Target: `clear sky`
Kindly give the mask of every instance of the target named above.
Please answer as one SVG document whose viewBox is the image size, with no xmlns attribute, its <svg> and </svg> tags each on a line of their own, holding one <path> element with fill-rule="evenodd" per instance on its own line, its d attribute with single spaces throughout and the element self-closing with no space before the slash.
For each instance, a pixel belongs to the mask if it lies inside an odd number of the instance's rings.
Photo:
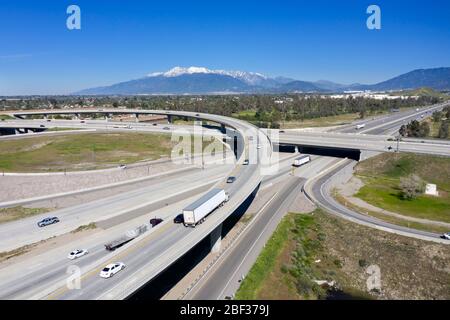
<svg viewBox="0 0 450 320">
<path fill-rule="evenodd" d="M 375 83 L 418 68 L 450 66 L 450 0 L 391 0 L 387 1 L 345 0 L 272 1 L 256 0 L 163 1 L 65 0 L 0 0 L 0 95 L 27 94 L 63 94 L 95 86 L 106 85 L 142 77 L 151 72 L 167 70 L 175 66 L 202 66 L 212 69 L 238 70 L 259 72 L 272 76 L 284 76 L 310 81 L 323 79 L 344 83 Z M 382 30 L 368 30 L 366 26 L 366 8 L 373 3 L 381 7 Z M 81 8 L 81 30 L 68 30 L 66 26 L 67 6 L 75 4 Z"/>
</svg>

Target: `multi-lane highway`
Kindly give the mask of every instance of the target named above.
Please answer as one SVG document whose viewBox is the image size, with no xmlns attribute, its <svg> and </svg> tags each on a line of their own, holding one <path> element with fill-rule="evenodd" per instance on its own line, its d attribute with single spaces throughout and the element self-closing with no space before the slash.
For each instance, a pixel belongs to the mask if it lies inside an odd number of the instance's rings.
<svg viewBox="0 0 450 320">
<path fill-rule="evenodd" d="M 249 132 L 258 132 L 253 126 L 241 121 L 219 116 L 180 112 L 179 115 L 206 119 L 233 127 L 242 141 L 243 148 L 239 149 L 236 164 L 223 167 L 212 167 L 205 170 L 190 171 L 175 179 L 163 179 L 157 184 L 108 199 L 100 199 L 94 202 L 61 210 L 58 214 L 67 223 L 48 227 L 48 234 L 37 235 L 34 231 L 29 231 L 26 220 L 0 226 L 4 231 L 4 245 L 11 245 L 19 239 L 27 239 L 24 243 L 33 242 L 53 234 L 61 234 L 74 229 L 78 225 L 105 219 L 113 221 L 106 233 L 91 236 L 77 244 L 90 249 L 90 254 L 75 263 L 81 267 L 81 290 L 69 290 L 66 285 L 67 276 L 65 272 L 71 263 L 65 257 L 69 251 L 76 248 L 65 246 L 41 255 L 28 264 L 24 262 L 18 265 L 19 274 L 9 267 L 0 274 L 0 289 L 4 298 L 96 299 L 122 299 L 133 293 L 148 281 L 157 275 L 212 232 L 254 191 L 261 181 L 266 184 L 284 178 L 290 170 L 290 158 L 281 164 L 278 173 L 264 178 L 261 169 L 267 163 L 266 159 L 271 157 L 270 141 L 263 135 L 251 140 Z M 286 205 L 306 179 L 310 181 L 312 198 L 323 206 L 331 201 L 325 192 L 329 175 L 338 172 L 339 168 L 318 179 L 311 180 L 331 164 L 333 160 L 325 157 L 313 157 L 309 174 L 305 179 L 293 180 L 279 192 L 267 210 L 262 210 L 242 238 L 246 240 L 239 243 L 229 254 L 230 259 L 220 271 L 205 282 L 200 283 L 192 297 L 208 297 L 222 298 L 233 293 L 236 288 L 236 277 L 248 270 L 264 242 L 282 215 Z M 323 134 L 292 132 L 280 133 L 280 144 L 305 145 L 309 144 L 323 146 L 324 142 L 335 147 L 352 148 L 384 152 L 393 141 L 388 141 L 392 130 L 398 128 L 405 120 L 420 116 L 416 111 L 408 114 L 398 113 L 392 118 L 375 119 L 366 123 L 367 133 L 385 133 L 385 136 L 336 133 Z M 202 184 L 225 188 L 231 200 L 195 229 L 190 229 L 170 222 L 184 206 L 197 197 L 198 189 Z M 171 132 L 176 126 L 168 125 L 168 129 L 142 123 L 122 124 L 94 120 L 78 121 L 50 120 L 14 120 L 3 122 L 12 127 L 19 127 L 26 122 L 35 125 L 74 128 L 85 127 L 91 129 L 128 131 L 131 127 L 137 131 Z M 112 253 L 106 252 L 103 247 L 104 242 L 148 220 L 147 212 L 138 210 L 140 206 L 150 209 L 165 219 L 158 227 Z M 448 145 L 444 143 L 405 141 L 400 145 L 400 151 L 422 152 L 449 155 Z M 121 260 L 127 265 L 126 269 L 110 279 L 102 279 L 97 274 L 106 263 Z M 143 113 L 172 115 L 176 112 L 163 111 L 121 110 L 117 113 Z M 178 192 L 184 195 L 170 201 L 171 205 L 158 209 L 168 196 Z M 237 176 L 237 181 L 227 185 L 223 179 L 230 175 Z M 256 155 L 248 165 L 241 165 L 244 159 L 250 157 Z M 219 131 L 209 130 L 210 135 L 223 136 Z M 93 111 L 62 111 L 77 114 Z M 52 111 L 37 114 L 57 114 L 62 112 Z M 368 221 L 370 226 L 381 227 L 373 221 Z M 337 211 L 338 206 L 334 204 L 328 209 Z M 105 113 L 114 113 L 118 111 L 101 110 Z M 129 213 L 131 220 L 123 219 Z M 14 115 L 34 114 L 21 112 Z M 347 218 L 355 213 L 346 213 Z M 242 258 L 243 263 L 236 264 Z"/>
<path fill-rule="evenodd" d="M 147 212 L 141 216 L 130 218 L 124 222 L 109 227 L 107 231 L 100 232 L 81 240 L 75 244 L 67 244 L 16 264 L 3 268 L 0 274 L 0 298 L 10 299 L 25 298 L 39 298 L 51 292 L 62 285 L 68 276 L 66 272 L 69 266 L 76 265 L 81 268 L 89 270 L 95 265 L 97 269 L 86 281 L 97 278 L 99 270 L 112 257 L 118 258 L 114 253 L 110 254 L 104 249 L 103 244 L 110 240 L 143 223 L 148 223 L 148 219 L 156 215 L 164 219 L 163 226 L 159 227 L 150 233 L 145 241 L 157 242 L 146 244 L 140 243 L 136 246 L 128 245 L 124 248 L 126 252 L 121 257 L 128 266 L 132 265 L 138 267 L 146 264 L 148 256 L 142 255 L 141 245 L 150 246 L 149 250 L 153 250 L 155 245 L 167 244 L 167 241 L 172 241 L 172 235 L 192 230 L 172 223 L 172 219 L 181 212 L 182 208 L 190 202 L 196 199 L 198 192 L 187 198 L 177 201 L 171 201 L 169 206 L 161 205 L 160 209 L 156 209 L 152 212 Z M 281 160 L 279 174 L 265 178 L 267 183 L 288 173 L 294 156 L 290 156 Z M 87 248 L 90 253 L 86 256 L 74 261 L 70 261 L 66 257 L 67 253 L 76 248 Z M 111 279 L 101 279 L 103 283 L 111 285 L 120 279 L 119 274 Z M 87 289 L 79 298 L 84 298 L 91 291 Z M 133 268 L 128 268 L 122 277 L 126 277 Z M 72 294 L 81 294 L 81 291 L 75 290 Z M 59 298 L 58 294 L 49 298 Z M 99 294 L 99 290 L 94 294 Z"/>
<path fill-rule="evenodd" d="M 340 173 L 345 169 L 349 170 L 354 164 L 354 160 L 344 159 L 338 164 L 323 172 L 306 183 L 305 191 L 310 198 L 321 207 L 325 208 L 328 212 L 357 223 L 378 229 L 410 237 L 448 244 L 448 240 L 442 239 L 440 234 L 422 231 L 416 229 L 404 227 L 383 221 L 349 209 L 338 203 L 331 194 L 331 187 L 346 178 Z M 429 108 L 412 111 L 408 111 L 384 117 L 367 122 L 365 130 L 360 132 L 361 136 L 367 132 L 383 135 L 390 134 L 398 131 L 401 125 L 415 119 L 422 119 L 422 115 L 431 116 L 432 112 L 442 109 L 447 103 Z M 413 139 L 407 139 L 409 143 L 412 140 L 413 149 L 404 148 L 402 144 L 398 151 L 408 151 L 412 152 L 436 154 L 450 156 L 450 146 L 449 141 L 435 141 L 425 140 L 423 143 Z M 433 149 L 433 145 L 438 146 L 438 149 Z M 436 150 L 441 150 L 436 153 Z"/>
<path fill-rule="evenodd" d="M 271 158 L 272 148 L 269 139 L 263 134 L 258 134 L 258 130 L 253 126 L 241 121 L 213 115 L 203 115 L 185 112 L 178 113 L 167 111 L 150 111 L 149 114 L 176 114 L 214 121 L 235 129 L 243 146 L 241 149 L 237 148 L 237 166 L 233 168 L 225 176 L 232 174 L 237 177 L 237 181 L 230 185 L 225 184 L 223 180 L 214 186 L 223 188 L 230 194 L 230 199 L 223 207 L 219 209 L 201 225 L 194 229 L 185 228 L 171 223 L 164 223 L 160 225 L 159 230 L 141 237 L 125 248 L 127 252 L 135 252 L 129 259 L 126 273 L 122 273 L 122 278 L 118 275 L 106 282 L 97 276 L 98 270 L 104 263 L 100 263 L 82 272 L 82 289 L 65 292 L 65 282 L 57 283 L 55 287 L 48 288 L 39 292 L 39 299 L 50 293 L 48 297 L 67 298 L 104 298 L 111 299 L 124 298 L 133 292 L 176 260 L 216 228 L 256 189 L 262 178 L 261 167 L 267 157 Z M 250 165 L 241 165 L 245 158 L 249 158 Z M 121 259 L 120 248 L 117 253 Z M 251 150 L 252 145 L 256 151 Z M 152 238 L 157 234 L 156 240 Z M 149 246 L 144 245 L 149 241 Z"/>
</svg>

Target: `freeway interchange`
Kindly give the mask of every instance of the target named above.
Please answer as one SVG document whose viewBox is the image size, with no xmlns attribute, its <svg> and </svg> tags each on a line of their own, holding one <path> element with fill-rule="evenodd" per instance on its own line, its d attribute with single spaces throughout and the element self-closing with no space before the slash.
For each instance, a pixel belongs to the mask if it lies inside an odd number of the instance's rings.
<svg viewBox="0 0 450 320">
<path fill-rule="evenodd" d="M 130 110 L 105 110 L 97 111 L 106 115 L 118 113 L 141 114 L 176 115 L 212 121 L 231 128 L 241 142 L 241 146 L 235 149 L 236 159 L 232 164 L 208 167 L 204 170 L 189 170 L 176 178 L 167 177 L 145 188 L 53 212 L 61 218 L 62 222 L 48 227 L 44 230 L 29 229 L 36 217 L 0 225 L 1 251 L 9 250 L 69 232 L 79 226 L 94 221 L 113 221 L 106 234 L 93 235 L 81 240 L 76 246 L 89 249 L 89 254 L 74 261 L 69 261 L 66 257 L 68 253 L 76 248 L 70 243 L 41 254 L 34 258 L 4 268 L 0 274 L 0 299 L 125 299 L 180 258 L 203 239 L 220 231 L 221 225 L 248 197 L 273 180 L 289 176 L 291 160 L 271 161 L 273 154 L 272 150 L 277 140 L 280 145 L 313 146 L 360 150 L 366 152 L 380 152 L 393 151 L 388 147 L 394 145 L 392 133 L 405 121 L 416 118 L 442 107 L 440 105 L 414 112 L 410 111 L 369 121 L 362 132 L 349 133 L 354 126 L 342 129 L 338 132 L 264 132 L 243 121 L 220 116 L 187 112 Z M 229 253 L 223 261 L 228 261 L 228 267 L 222 268 L 222 272 L 213 271 L 187 298 L 207 298 L 222 299 L 236 290 L 235 276 L 247 271 L 270 232 L 282 216 L 286 205 L 283 199 L 293 197 L 307 181 L 308 194 L 312 200 L 331 212 L 373 227 L 384 227 L 386 231 L 397 232 L 409 236 L 420 236 L 437 240 L 438 235 L 421 233 L 411 229 L 396 227 L 390 224 L 382 225 L 375 219 L 363 219 L 357 213 L 345 211 L 330 200 L 326 187 L 330 177 L 337 174 L 344 166 L 333 159 L 321 156 L 312 160 L 310 175 L 299 181 L 290 181 L 290 187 L 279 191 L 278 197 L 268 210 L 263 210 L 247 232 L 236 246 L 235 253 Z M 224 188 L 230 196 L 230 201 L 210 215 L 203 224 L 194 229 L 171 223 L 173 218 L 180 213 L 181 209 L 212 187 Z M 127 128 L 109 121 L 47 120 L 19 120 L 3 121 L 2 126 L 13 128 L 39 128 L 46 127 L 83 128 L 99 130 L 126 131 L 132 127 L 135 131 L 150 132 L 165 132 L 174 130 L 177 126 L 154 126 L 143 123 L 133 123 Z M 163 222 L 147 233 L 113 252 L 104 251 L 103 243 L 148 220 L 145 214 L 150 209 L 164 218 Z M 407 140 L 399 143 L 399 151 L 435 154 L 450 156 L 449 144 L 426 141 Z M 125 271 L 120 272 L 110 279 L 102 279 L 97 275 L 104 265 L 122 260 L 126 265 Z M 53 111 L 11 113 L 18 118 L 30 115 L 74 114 L 93 113 L 85 110 Z M 80 278 L 80 289 L 69 289 L 67 282 L 70 277 L 66 270 L 73 265 L 77 265 Z M 223 139 L 223 133 L 209 129 L 209 134 Z M 214 294 L 208 295 L 219 279 L 228 279 L 214 289 Z M 228 185 L 225 180 L 229 176 L 236 176 L 236 182 Z M 276 163 L 279 169 L 276 174 L 268 174 L 269 170 Z M 249 165 L 242 164 L 250 157 Z M 165 206 L 161 203 L 171 203 Z"/>
</svg>

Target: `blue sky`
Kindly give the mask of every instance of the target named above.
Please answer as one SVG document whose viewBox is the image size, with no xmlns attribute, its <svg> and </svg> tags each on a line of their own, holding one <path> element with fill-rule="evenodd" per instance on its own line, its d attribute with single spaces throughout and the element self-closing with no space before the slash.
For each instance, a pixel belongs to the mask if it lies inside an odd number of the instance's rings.
<svg viewBox="0 0 450 320">
<path fill-rule="evenodd" d="M 0 5 L 0 95 L 27 94 L 63 94 L 94 86 L 105 85 L 141 77 L 151 72 L 167 70 L 175 66 L 202 66 L 214 69 L 253 71 L 273 76 L 281 75 L 303 80 L 317 80 L 324 79 L 344 83 L 375 83 L 414 69 L 444 66 L 450 66 L 450 1 L 443 0 L 411 1 L 320 0 L 298 1 L 273 0 L 182 1 L 46 0 L 1 0 Z M 366 8 L 373 3 L 379 5 L 382 12 L 382 29 L 374 31 L 366 29 Z M 82 29 L 70 31 L 66 27 L 66 8 L 72 4 L 80 5 Z"/>
</svg>

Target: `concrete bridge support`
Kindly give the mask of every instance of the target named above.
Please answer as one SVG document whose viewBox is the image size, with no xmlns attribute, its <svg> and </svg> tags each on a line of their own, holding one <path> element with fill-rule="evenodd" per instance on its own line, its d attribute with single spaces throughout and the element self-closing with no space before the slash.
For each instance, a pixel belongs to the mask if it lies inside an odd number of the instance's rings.
<svg viewBox="0 0 450 320">
<path fill-rule="evenodd" d="M 135 122 L 138 123 L 139 121 L 139 115 L 137 112 L 135 115 Z"/>
<path fill-rule="evenodd" d="M 213 253 L 217 253 L 219 252 L 221 248 L 222 232 L 222 224 L 221 224 L 210 234 L 211 248 L 211 252 Z"/>
<path fill-rule="evenodd" d="M 171 115 L 167 115 L 168 124 L 172 124 L 173 123 L 173 119 Z"/>
</svg>

